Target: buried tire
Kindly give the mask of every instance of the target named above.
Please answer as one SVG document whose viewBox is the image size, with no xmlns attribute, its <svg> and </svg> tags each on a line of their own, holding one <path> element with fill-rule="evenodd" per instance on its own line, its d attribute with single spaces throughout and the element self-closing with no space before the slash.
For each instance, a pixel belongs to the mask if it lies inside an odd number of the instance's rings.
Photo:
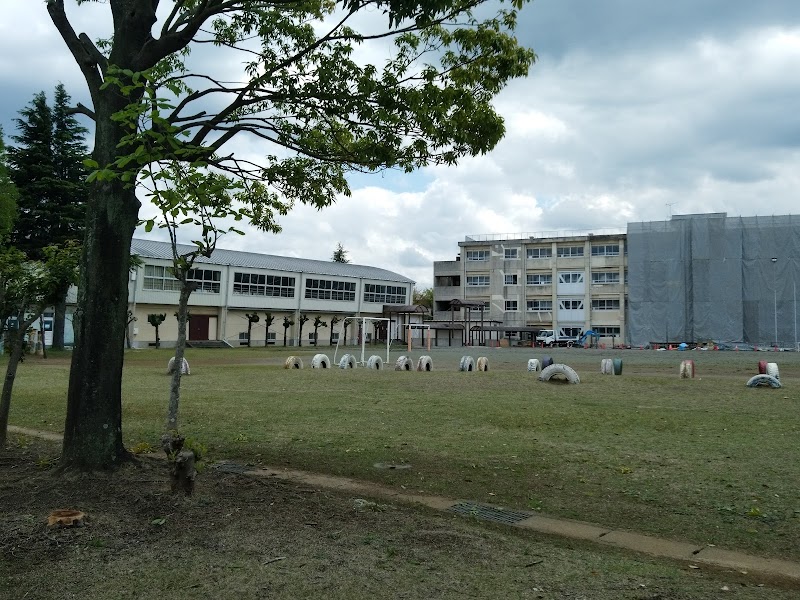
<svg viewBox="0 0 800 600">
<path fill-rule="evenodd" d="M 406 356 L 400 356 L 397 360 L 395 366 L 395 371 L 410 371 L 412 368 L 412 363 L 410 358 Z"/>
<path fill-rule="evenodd" d="M 459 366 L 459 371 L 474 371 L 475 367 L 475 363 L 473 357 L 469 356 L 463 356 L 460 361 Z"/>
<path fill-rule="evenodd" d="M 344 354 L 340 360 L 339 365 L 339 369 L 351 369 L 356 368 L 356 363 L 357 365 L 356 359 L 353 355 L 349 354 Z"/>
<path fill-rule="evenodd" d="M 302 369 L 304 365 L 302 361 L 299 357 L 295 356 L 289 356 L 285 362 L 284 367 L 286 369 Z"/>
<path fill-rule="evenodd" d="M 746 386 L 751 388 L 758 387 L 762 387 L 781 388 L 782 386 L 779 380 L 772 376 L 765 374 L 761 374 L 754 376 L 747 381 Z"/>
<path fill-rule="evenodd" d="M 767 374 L 767 361 L 765 360 L 760 360 L 758 363 L 758 374 Z"/>
<path fill-rule="evenodd" d="M 382 358 L 377 355 L 372 355 L 368 360 L 366 365 L 368 369 L 380 370 L 383 369 L 384 364 Z"/>
<path fill-rule="evenodd" d="M 622 359 L 618 358 L 614 358 L 612 362 L 613 368 L 613 374 L 616 375 L 620 375 L 622 374 L 622 370 L 623 364 Z"/>
<path fill-rule="evenodd" d="M 527 372 L 537 372 L 541 370 L 541 364 L 539 360 L 533 358 L 528 360 L 527 365 Z"/>
<path fill-rule="evenodd" d="M 580 379 L 576 371 L 565 364 L 557 363 L 544 368 L 538 378 L 541 381 L 548 382 L 554 377 L 556 377 L 560 380 L 566 380 L 567 383 L 574 384 L 580 383 Z"/>
<path fill-rule="evenodd" d="M 189 375 L 191 374 L 188 362 L 186 358 L 183 358 L 182 361 L 181 375 Z M 174 356 L 169 359 L 168 366 L 167 374 L 172 374 L 175 369 L 175 358 Z"/>
<path fill-rule="evenodd" d="M 605 358 L 601 360 L 601 365 L 600 370 L 601 374 L 608 375 L 613 374 L 613 363 L 612 359 Z"/>
<path fill-rule="evenodd" d="M 695 378 L 695 364 L 693 360 L 685 360 L 681 362 L 680 367 L 679 374 L 682 379 Z"/>
<path fill-rule="evenodd" d="M 424 355 L 419 358 L 417 363 L 416 370 L 419 371 L 432 371 L 432 360 L 430 356 Z"/>
<path fill-rule="evenodd" d="M 489 369 L 489 362 L 487 357 L 479 357 L 476 364 L 477 370 L 482 372 L 484 371 L 488 371 Z"/>
<path fill-rule="evenodd" d="M 554 361 L 552 357 L 548 356 L 544 356 L 541 362 L 541 365 L 542 369 L 546 368 L 554 364 Z"/>
<path fill-rule="evenodd" d="M 330 360 L 327 355 L 323 354 L 316 354 L 313 358 L 311 364 L 311 368 L 319 368 L 326 369 L 330 368 Z"/>
<path fill-rule="evenodd" d="M 779 369 L 777 363 L 769 362 L 771 363 L 767 363 L 766 370 L 766 374 L 770 376 L 775 378 L 776 380 L 780 381 Z"/>
</svg>

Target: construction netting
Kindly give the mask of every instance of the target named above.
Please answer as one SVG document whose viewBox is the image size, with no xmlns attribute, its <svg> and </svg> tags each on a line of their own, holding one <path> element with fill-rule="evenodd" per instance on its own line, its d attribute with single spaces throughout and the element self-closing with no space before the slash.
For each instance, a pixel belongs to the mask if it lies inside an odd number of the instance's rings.
<svg viewBox="0 0 800 600">
<path fill-rule="evenodd" d="M 675 215 L 669 221 L 629 223 L 627 234 L 628 256 L 628 305 L 627 326 L 628 342 L 633 346 L 687 342 L 737 346 L 797 348 L 797 285 L 800 281 L 800 216 L 744 217 L 727 217 L 723 212 L 701 215 Z"/>
</svg>

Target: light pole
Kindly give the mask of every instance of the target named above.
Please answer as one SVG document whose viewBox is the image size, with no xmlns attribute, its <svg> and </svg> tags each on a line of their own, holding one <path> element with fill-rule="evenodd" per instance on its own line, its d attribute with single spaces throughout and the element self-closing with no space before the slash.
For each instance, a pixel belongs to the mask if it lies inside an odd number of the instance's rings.
<svg viewBox="0 0 800 600">
<path fill-rule="evenodd" d="M 775 348 L 779 347 L 778 346 L 777 323 L 777 295 L 776 272 L 776 264 L 779 258 L 775 257 L 771 257 L 771 261 L 773 265 L 773 282 L 774 304 L 774 326 Z"/>
</svg>

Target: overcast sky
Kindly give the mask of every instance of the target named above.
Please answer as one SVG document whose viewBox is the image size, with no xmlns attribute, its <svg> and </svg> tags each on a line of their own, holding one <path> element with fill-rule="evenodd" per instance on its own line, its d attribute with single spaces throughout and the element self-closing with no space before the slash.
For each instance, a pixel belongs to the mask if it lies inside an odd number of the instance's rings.
<svg viewBox="0 0 800 600">
<path fill-rule="evenodd" d="M 432 261 L 453 260 L 465 235 L 624 228 L 628 221 L 665 220 L 671 213 L 726 212 L 730 216 L 798 213 L 797 198 L 800 183 L 800 4 L 797 0 L 681 0 L 643 2 L 639 0 L 536 0 L 522 11 L 517 37 L 537 52 L 538 60 L 527 79 L 513 81 L 495 102 L 507 124 L 507 136 L 489 155 L 463 160 L 458 167 L 426 169 L 412 175 L 389 173 L 351 178 L 353 195 L 320 212 L 301 206 L 280 221 L 284 231 L 276 236 L 256 232 L 224 239 L 222 247 L 327 260 L 341 241 L 352 262 L 385 268 L 413 278 L 421 288 L 432 286 Z M 50 92 L 60 80 L 74 98 L 86 102 L 86 89 L 79 72 L 49 20 L 43 0 L 2 0 L 4 18 L 0 22 L 0 120 L 7 137 L 14 133 L 13 118 L 38 90 Z M 77 29 L 100 38 L 107 5 L 69 6 Z"/>
</svg>

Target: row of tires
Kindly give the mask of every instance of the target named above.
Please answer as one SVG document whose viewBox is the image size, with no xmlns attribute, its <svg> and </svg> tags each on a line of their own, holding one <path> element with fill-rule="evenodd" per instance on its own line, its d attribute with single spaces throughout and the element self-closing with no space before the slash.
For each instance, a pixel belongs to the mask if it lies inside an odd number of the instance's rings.
<svg viewBox="0 0 800 600">
<path fill-rule="evenodd" d="M 311 368 L 327 369 L 331 367 L 331 360 L 326 354 L 316 354 L 312 359 L 311 364 Z M 344 354 L 337 365 L 341 369 L 349 369 L 356 368 L 358 364 L 356 357 L 351 354 Z M 413 360 L 406 356 L 400 356 L 395 363 L 395 370 L 400 371 L 408 371 L 413 370 Z M 379 355 L 373 355 L 367 361 L 365 365 L 367 369 L 380 370 L 384 368 L 384 361 Z M 432 371 L 432 360 L 430 356 L 421 356 L 418 360 L 416 366 L 416 371 Z M 284 369 L 302 369 L 304 366 L 302 359 L 296 356 L 289 356 L 285 362 Z"/>
<path fill-rule="evenodd" d="M 762 387 L 781 388 L 779 369 L 777 363 L 761 360 L 758 364 L 758 374 L 750 378 L 746 385 L 749 387 Z"/>
</svg>

